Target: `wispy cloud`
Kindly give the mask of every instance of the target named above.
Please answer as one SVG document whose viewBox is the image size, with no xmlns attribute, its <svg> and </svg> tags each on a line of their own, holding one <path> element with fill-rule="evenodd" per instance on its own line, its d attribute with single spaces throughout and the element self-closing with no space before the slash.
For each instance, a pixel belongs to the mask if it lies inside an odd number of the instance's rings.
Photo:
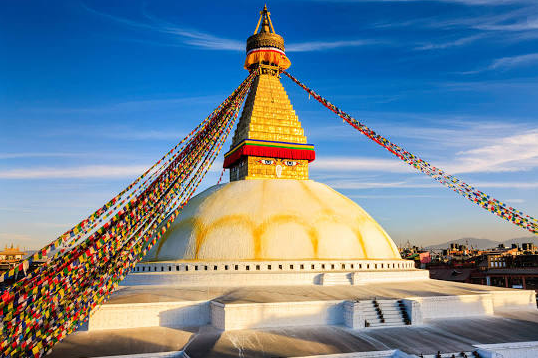
<svg viewBox="0 0 538 358">
<path fill-rule="evenodd" d="M 528 66 L 534 63 L 538 63 L 538 53 L 527 54 L 521 55 L 504 57 L 496 59 L 489 65 L 486 67 L 476 70 L 460 72 L 460 74 L 474 74 L 486 71 L 501 70 L 507 70 L 511 69 L 515 67 L 524 66 Z"/>
<path fill-rule="evenodd" d="M 364 171 L 404 173 L 409 173 L 415 171 L 412 168 L 398 159 L 382 159 L 359 157 L 320 157 L 311 164 L 312 169 L 318 171 Z"/>
<path fill-rule="evenodd" d="M 488 173 L 519 172 L 532 170 L 538 167 L 538 129 L 532 129 L 507 136 L 491 135 L 484 130 L 482 141 L 475 141 L 475 133 L 468 133 L 464 130 L 452 130 L 449 136 L 442 136 L 434 128 L 432 133 L 428 134 L 428 129 L 423 129 L 420 138 L 435 141 L 437 145 L 442 145 L 443 141 L 456 141 L 458 147 L 466 146 L 470 149 L 457 151 L 453 158 L 431 163 L 451 174 L 468 173 Z M 357 157 L 320 157 L 311 164 L 313 171 L 326 172 L 375 172 L 408 173 L 415 172 L 415 169 L 396 158 L 388 159 Z M 476 147 L 477 142 L 484 144 Z M 446 134 L 446 130 L 440 132 Z M 405 136 L 405 127 L 403 131 Z"/>
<path fill-rule="evenodd" d="M 97 10 L 84 6 L 86 10 L 92 13 L 129 26 L 134 28 L 143 29 L 167 35 L 172 42 L 150 41 L 141 40 L 139 41 L 165 46 L 172 46 L 185 45 L 210 50 L 239 51 L 245 51 L 245 41 L 227 38 L 214 35 L 203 31 L 181 27 L 175 24 L 165 21 L 147 13 L 143 14 L 152 23 L 146 23 L 132 20 L 97 11 Z M 300 52 L 323 51 L 340 48 L 353 47 L 386 43 L 382 41 L 365 39 L 355 39 L 351 40 L 319 41 L 310 41 L 295 43 L 290 43 L 286 45 L 286 52 Z"/>
<path fill-rule="evenodd" d="M 28 158 L 51 157 L 82 157 L 87 156 L 87 153 L 78 153 L 56 152 L 22 152 L 20 153 L 0 153 L 0 159 L 11 159 Z"/>
<path fill-rule="evenodd" d="M 382 43 L 382 41 L 369 40 L 343 40 L 339 41 L 316 41 L 297 43 L 291 43 L 286 46 L 286 52 L 302 52 L 321 51 L 335 49 L 337 48 L 354 47 L 369 45 L 378 44 Z"/>
<path fill-rule="evenodd" d="M 425 182 L 415 183 L 407 181 L 392 181 L 388 182 L 378 181 L 364 181 L 353 179 L 348 179 L 344 180 L 339 180 L 328 182 L 326 183 L 334 188 L 339 189 L 392 189 L 431 188 L 442 188 L 440 184 L 433 181 L 431 183 Z M 516 188 L 521 189 L 533 189 L 538 188 L 538 182 L 515 182 L 511 181 L 509 182 L 480 181 L 472 183 L 475 188 L 499 188 L 512 189 Z"/>
<path fill-rule="evenodd" d="M 482 33 L 483 34 L 478 34 L 444 42 L 432 43 L 425 43 L 414 48 L 417 50 L 428 50 L 443 49 L 467 45 L 474 42 L 482 39 L 486 37 L 486 34 Z"/>
<path fill-rule="evenodd" d="M 185 132 L 173 131 L 160 131 L 156 130 L 138 131 L 124 130 L 126 131 L 119 131 L 103 133 L 104 136 L 113 138 L 117 139 L 130 140 L 165 140 L 170 139 L 178 141 L 185 137 Z"/>
<path fill-rule="evenodd" d="M 533 63 L 538 62 L 538 53 L 529 54 L 500 58 L 495 60 L 488 68 L 489 70 L 496 69 L 506 69 L 518 66 L 529 65 Z"/>
<path fill-rule="evenodd" d="M 62 179 L 75 178 L 80 179 L 103 178 L 128 178 L 140 175 L 146 171 L 151 166 L 148 164 L 142 165 L 90 165 L 74 167 L 35 167 L 0 170 L 0 179 Z M 209 172 L 213 172 L 220 173 L 222 169 L 222 160 L 217 159 L 209 170 Z"/>
<path fill-rule="evenodd" d="M 224 94 L 213 94 L 215 95 L 193 96 L 184 96 L 172 98 L 154 99 L 144 99 L 120 102 L 106 104 L 97 106 L 75 107 L 32 107 L 24 110 L 26 111 L 43 113 L 41 112 L 45 111 L 50 114 L 108 114 L 146 111 L 150 112 L 163 109 L 163 107 L 168 109 L 177 105 L 183 106 L 187 104 L 190 105 L 206 105 L 211 104 L 218 105 L 222 100 Z"/>
<path fill-rule="evenodd" d="M 531 0 L 431 0 L 433 1 L 449 3 L 454 3 L 468 5 L 503 5 L 517 3 L 527 3 Z M 422 2 L 425 0 L 340 0 L 346 2 L 352 2 L 352 1 L 356 2 L 360 1 L 369 2 Z"/>
<path fill-rule="evenodd" d="M 150 165 L 129 165 L 125 166 L 117 165 L 89 165 L 83 166 L 67 168 L 61 167 L 39 167 L 19 169 L 10 169 L 0 171 L 0 179 L 47 179 L 86 178 L 117 178 L 130 177 L 142 174 Z"/>
<path fill-rule="evenodd" d="M 453 173 L 492 172 L 510 172 L 527 171 L 532 169 L 538 167 L 538 130 L 534 130 L 527 133 L 499 138 L 494 145 L 489 145 L 473 149 L 458 152 L 453 164 L 446 164 L 446 170 Z"/>
</svg>

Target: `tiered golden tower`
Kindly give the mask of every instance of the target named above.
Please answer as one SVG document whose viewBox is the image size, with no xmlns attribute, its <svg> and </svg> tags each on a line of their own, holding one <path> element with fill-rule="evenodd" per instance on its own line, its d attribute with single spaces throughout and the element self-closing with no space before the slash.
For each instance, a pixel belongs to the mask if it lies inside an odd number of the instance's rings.
<svg viewBox="0 0 538 358">
<path fill-rule="evenodd" d="M 280 72 L 288 68 L 291 64 L 284 51 L 284 39 L 275 33 L 267 7 L 260 12 L 260 17 L 254 34 L 247 39 L 247 57 L 245 63 L 245 68 L 250 71 L 260 71 L 259 75 L 254 82 L 247 99 L 233 139 L 230 151 L 225 154 L 224 168 L 230 168 L 230 181 L 246 179 L 308 179 L 308 163 L 315 159 L 314 145 L 308 144 L 299 120 L 280 81 Z"/>
</svg>

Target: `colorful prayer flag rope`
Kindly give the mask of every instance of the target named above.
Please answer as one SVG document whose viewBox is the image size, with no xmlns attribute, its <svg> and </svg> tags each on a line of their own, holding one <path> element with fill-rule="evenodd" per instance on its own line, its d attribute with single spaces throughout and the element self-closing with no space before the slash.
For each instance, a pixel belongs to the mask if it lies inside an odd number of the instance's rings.
<svg viewBox="0 0 538 358">
<path fill-rule="evenodd" d="M 485 209 L 510 222 L 533 233 L 538 235 L 538 220 L 512 207 L 508 207 L 503 203 L 491 197 L 451 175 L 436 167 L 432 166 L 427 162 L 412 154 L 375 132 L 364 124 L 355 119 L 302 83 L 286 71 L 281 71 L 287 76 L 312 96 L 319 102 L 339 116 L 345 121 L 372 140 L 383 147 L 406 163 L 410 165 L 478 205 Z"/>
<path fill-rule="evenodd" d="M 41 250 L 41 256 L 54 252 L 46 263 L 7 289 L 0 298 L 0 313 L 2 320 L 2 338 L 0 342 L 2 357 L 41 357 L 54 345 L 86 321 L 94 308 L 106 301 L 109 295 L 136 264 L 164 234 L 181 210 L 189 201 L 217 156 L 236 121 L 239 109 L 257 73 L 251 73 L 235 91 L 207 118 L 184 139 L 147 171 L 108 203 L 56 240 Z M 31 261 L 27 260 L 16 271 L 26 268 Z M 13 270 L 6 277 L 14 277 L 17 273 Z"/>
</svg>

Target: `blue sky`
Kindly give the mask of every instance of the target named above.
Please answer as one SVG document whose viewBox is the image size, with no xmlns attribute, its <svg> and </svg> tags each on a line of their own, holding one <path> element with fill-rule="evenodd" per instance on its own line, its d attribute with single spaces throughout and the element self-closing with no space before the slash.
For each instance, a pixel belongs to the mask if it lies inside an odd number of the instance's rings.
<svg viewBox="0 0 538 358">
<path fill-rule="evenodd" d="M 14 242 L 28 248 L 38 248 L 58 236 L 117 193 L 211 112 L 247 75 L 243 67 L 245 41 L 255 28 L 262 1 L 209 2 L 69 1 L 3 2 L 0 18 L 0 245 Z M 538 213 L 538 5 L 535 0 L 329 1 L 288 0 L 268 2 L 276 32 L 284 37 L 291 64 L 290 73 L 375 130 L 415 154 L 488 193 L 536 217 Z M 405 165 L 311 99 L 287 78 L 282 80 L 310 142 L 316 145 L 317 159 L 311 166 L 311 178 L 328 184 L 360 203 L 388 232 L 397 243 L 426 244 L 467 237 L 501 240 L 532 235 L 489 213 Z M 221 160 L 204 181 L 203 188 L 215 184 L 221 171 Z"/>
</svg>

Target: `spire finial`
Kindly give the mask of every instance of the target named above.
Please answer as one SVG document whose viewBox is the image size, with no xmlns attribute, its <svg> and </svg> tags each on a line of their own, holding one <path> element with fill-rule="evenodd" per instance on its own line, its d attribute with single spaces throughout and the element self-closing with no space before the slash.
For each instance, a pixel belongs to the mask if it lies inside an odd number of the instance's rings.
<svg viewBox="0 0 538 358">
<path fill-rule="evenodd" d="M 260 13 L 260 17 L 257 24 L 254 34 L 258 33 L 258 30 L 260 30 L 259 33 L 275 33 L 274 28 L 271 21 L 270 14 L 270 13 L 267 8 L 266 4 L 265 4 L 263 9 Z M 260 29 L 260 25 L 261 23 L 261 27 Z"/>
</svg>

